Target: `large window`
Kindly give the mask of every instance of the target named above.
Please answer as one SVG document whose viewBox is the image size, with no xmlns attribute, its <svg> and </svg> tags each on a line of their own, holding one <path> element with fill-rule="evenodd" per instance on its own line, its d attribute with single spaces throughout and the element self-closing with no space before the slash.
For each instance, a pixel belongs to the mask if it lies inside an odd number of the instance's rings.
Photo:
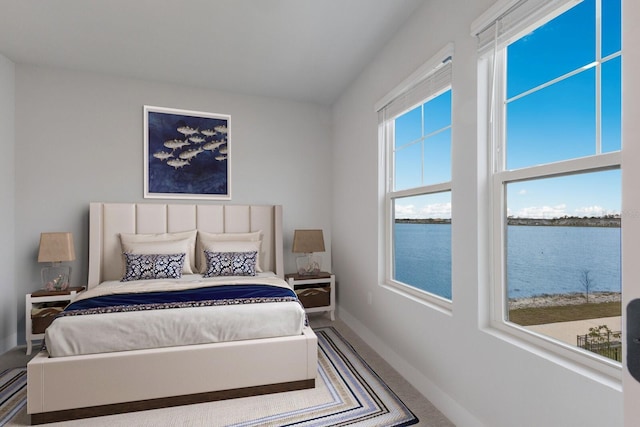
<svg viewBox="0 0 640 427">
<path fill-rule="evenodd" d="M 621 0 L 552 1 L 548 0 L 524 0 L 517 3 L 480 35 L 482 53 L 488 55 L 490 111 L 492 148 L 493 251 L 494 321 L 532 335 L 542 335 L 566 346 L 583 347 L 575 353 L 608 363 L 621 360 L 620 318 L 621 306 L 620 248 L 621 180 L 620 170 L 621 126 Z"/>
<path fill-rule="evenodd" d="M 401 90 L 391 93 L 389 102 L 384 102 L 380 109 L 381 137 L 385 155 L 386 195 L 385 199 L 387 230 L 387 282 L 410 293 L 442 305 L 450 304 L 451 298 L 451 113 L 451 49 L 446 49 L 400 86 Z"/>
</svg>

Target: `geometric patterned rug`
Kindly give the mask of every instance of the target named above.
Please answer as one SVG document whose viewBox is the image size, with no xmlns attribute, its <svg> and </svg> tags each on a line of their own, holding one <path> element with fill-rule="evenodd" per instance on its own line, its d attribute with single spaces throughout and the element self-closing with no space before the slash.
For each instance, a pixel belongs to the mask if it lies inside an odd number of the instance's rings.
<svg viewBox="0 0 640 427">
<path fill-rule="evenodd" d="M 324 382 L 332 392 L 332 400 L 313 407 L 308 407 L 304 413 L 288 418 L 286 422 L 279 425 L 328 426 L 355 425 L 362 426 L 406 426 L 415 424 L 419 421 L 397 396 L 356 352 L 350 344 L 332 327 L 314 329 L 319 340 L 319 371 L 318 380 Z"/>
<path fill-rule="evenodd" d="M 119 426 L 151 426 L 178 425 L 228 427 L 281 426 L 295 426 L 316 427 L 327 426 L 398 427 L 416 424 L 418 419 L 333 327 L 314 328 L 319 343 L 318 364 L 318 375 L 315 389 L 303 390 L 160 409 L 92 418 L 69 423 L 69 425 L 85 425 L 110 427 Z M 0 378 L 0 384 L 13 383 L 8 387 L 2 387 L 0 405 L 0 425 L 17 426 L 29 425 L 26 413 L 26 375 L 20 375 L 23 369 L 5 371 Z M 5 396 L 13 395 L 5 403 Z"/>
<path fill-rule="evenodd" d="M 26 407 L 26 383 L 27 377 L 26 372 L 26 368 L 15 368 L 4 371 L 0 373 L 0 426 L 3 426 L 11 419 L 22 409 Z"/>
</svg>

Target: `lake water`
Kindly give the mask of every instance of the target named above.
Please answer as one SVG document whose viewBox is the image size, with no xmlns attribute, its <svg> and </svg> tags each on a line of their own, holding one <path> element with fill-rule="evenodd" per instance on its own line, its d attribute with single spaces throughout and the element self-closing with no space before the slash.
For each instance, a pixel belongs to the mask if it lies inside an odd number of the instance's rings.
<svg viewBox="0 0 640 427">
<path fill-rule="evenodd" d="M 507 226 L 507 277 L 509 298 L 518 298 L 544 294 L 584 292 L 585 288 L 581 278 L 586 270 L 591 280 L 590 292 L 612 291 L 621 292 L 620 241 L 620 228 L 539 226 Z M 451 298 L 451 225 L 421 224 L 395 224 L 396 242 L 396 279 L 444 297 Z"/>
</svg>

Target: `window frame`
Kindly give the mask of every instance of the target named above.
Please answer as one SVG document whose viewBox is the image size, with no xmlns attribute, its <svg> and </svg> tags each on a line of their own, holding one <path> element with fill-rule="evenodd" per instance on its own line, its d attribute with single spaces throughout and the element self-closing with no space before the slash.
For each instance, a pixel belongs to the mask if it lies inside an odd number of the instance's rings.
<svg viewBox="0 0 640 427">
<path fill-rule="evenodd" d="M 388 104 L 401 97 L 423 81 L 436 74 L 443 64 L 451 66 L 453 59 L 453 44 L 449 43 L 421 67 L 417 70 L 376 104 L 376 111 L 383 116 L 379 120 L 379 142 L 384 160 L 381 164 L 384 170 L 384 199 L 383 203 L 384 229 L 383 243 L 384 247 L 384 278 L 383 285 L 400 294 L 437 309 L 446 312 L 452 312 L 453 290 L 451 300 L 394 279 L 395 266 L 394 239 L 393 230 L 395 219 L 394 201 L 401 198 L 442 193 L 447 192 L 452 193 L 452 177 L 446 182 L 425 185 L 394 191 L 395 173 L 394 143 L 395 131 L 395 119 L 401 115 L 417 107 L 425 104 L 451 89 L 453 99 L 452 79 L 449 79 L 448 84 L 436 91 L 430 93 L 416 104 L 409 106 L 400 113 L 391 118 L 384 117 L 384 110 Z M 453 146 L 453 114 L 448 128 L 451 132 L 451 142 Z"/>
<path fill-rule="evenodd" d="M 596 154 L 510 170 L 506 169 L 506 112 L 507 108 L 506 87 L 506 53 L 509 45 L 522 36 L 521 31 L 519 36 L 510 38 L 509 42 L 495 47 L 492 56 L 485 53 L 479 59 L 479 76 L 486 76 L 486 94 L 487 102 L 484 107 L 479 103 L 479 120 L 487 124 L 486 145 L 488 152 L 488 199 L 491 207 L 489 214 L 489 257 L 491 265 L 489 273 L 489 300 L 488 321 L 484 329 L 488 332 L 497 333 L 509 340 L 516 338 L 520 344 L 535 352 L 542 350 L 546 356 L 564 364 L 570 360 L 575 368 L 582 367 L 588 369 L 590 374 L 598 372 L 606 375 L 606 379 L 620 381 L 622 373 L 621 364 L 577 347 L 559 341 L 551 337 L 531 331 L 507 320 L 508 305 L 506 267 L 506 242 L 507 220 L 506 191 L 508 183 L 598 172 L 623 168 L 621 150 L 601 153 L 601 85 L 600 70 L 604 62 L 622 55 L 622 50 L 618 53 L 601 58 L 599 51 L 597 58 L 596 107 Z M 541 17 L 534 24 L 527 27 L 527 32 L 544 24 L 568 10 L 580 2 L 569 2 L 565 6 Z M 539 86 L 544 87 L 562 78 L 567 78 L 576 73 L 572 72 Z M 599 47 L 600 33 L 595 44 Z M 479 90 L 479 101 L 483 94 Z"/>
</svg>

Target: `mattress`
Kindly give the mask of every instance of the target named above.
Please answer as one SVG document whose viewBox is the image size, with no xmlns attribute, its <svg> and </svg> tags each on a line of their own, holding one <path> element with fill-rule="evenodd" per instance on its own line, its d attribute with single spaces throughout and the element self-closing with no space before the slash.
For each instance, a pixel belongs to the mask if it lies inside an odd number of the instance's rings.
<svg viewBox="0 0 640 427">
<path fill-rule="evenodd" d="M 152 309 L 137 311 L 105 312 L 99 314 L 75 315 L 58 317 L 45 332 L 46 349 L 51 357 L 58 357 L 154 348 L 298 335 L 302 333 L 305 322 L 304 310 L 298 301 L 267 302 L 218 305 L 198 305 L 190 307 Z M 263 285 L 290 289 L 287 282 L 270 273 L 259 273 L 256 277 L 204 278 L 200 275 L 188 275 L 176 280 L 150 280 L 125 282 L 113 281 L 105 282 L 81 294 L 74 302 L 89 301 L 98 297 L 125 294 L 144 294 L 205 288 L 242 285 Z"/>
</svg>

